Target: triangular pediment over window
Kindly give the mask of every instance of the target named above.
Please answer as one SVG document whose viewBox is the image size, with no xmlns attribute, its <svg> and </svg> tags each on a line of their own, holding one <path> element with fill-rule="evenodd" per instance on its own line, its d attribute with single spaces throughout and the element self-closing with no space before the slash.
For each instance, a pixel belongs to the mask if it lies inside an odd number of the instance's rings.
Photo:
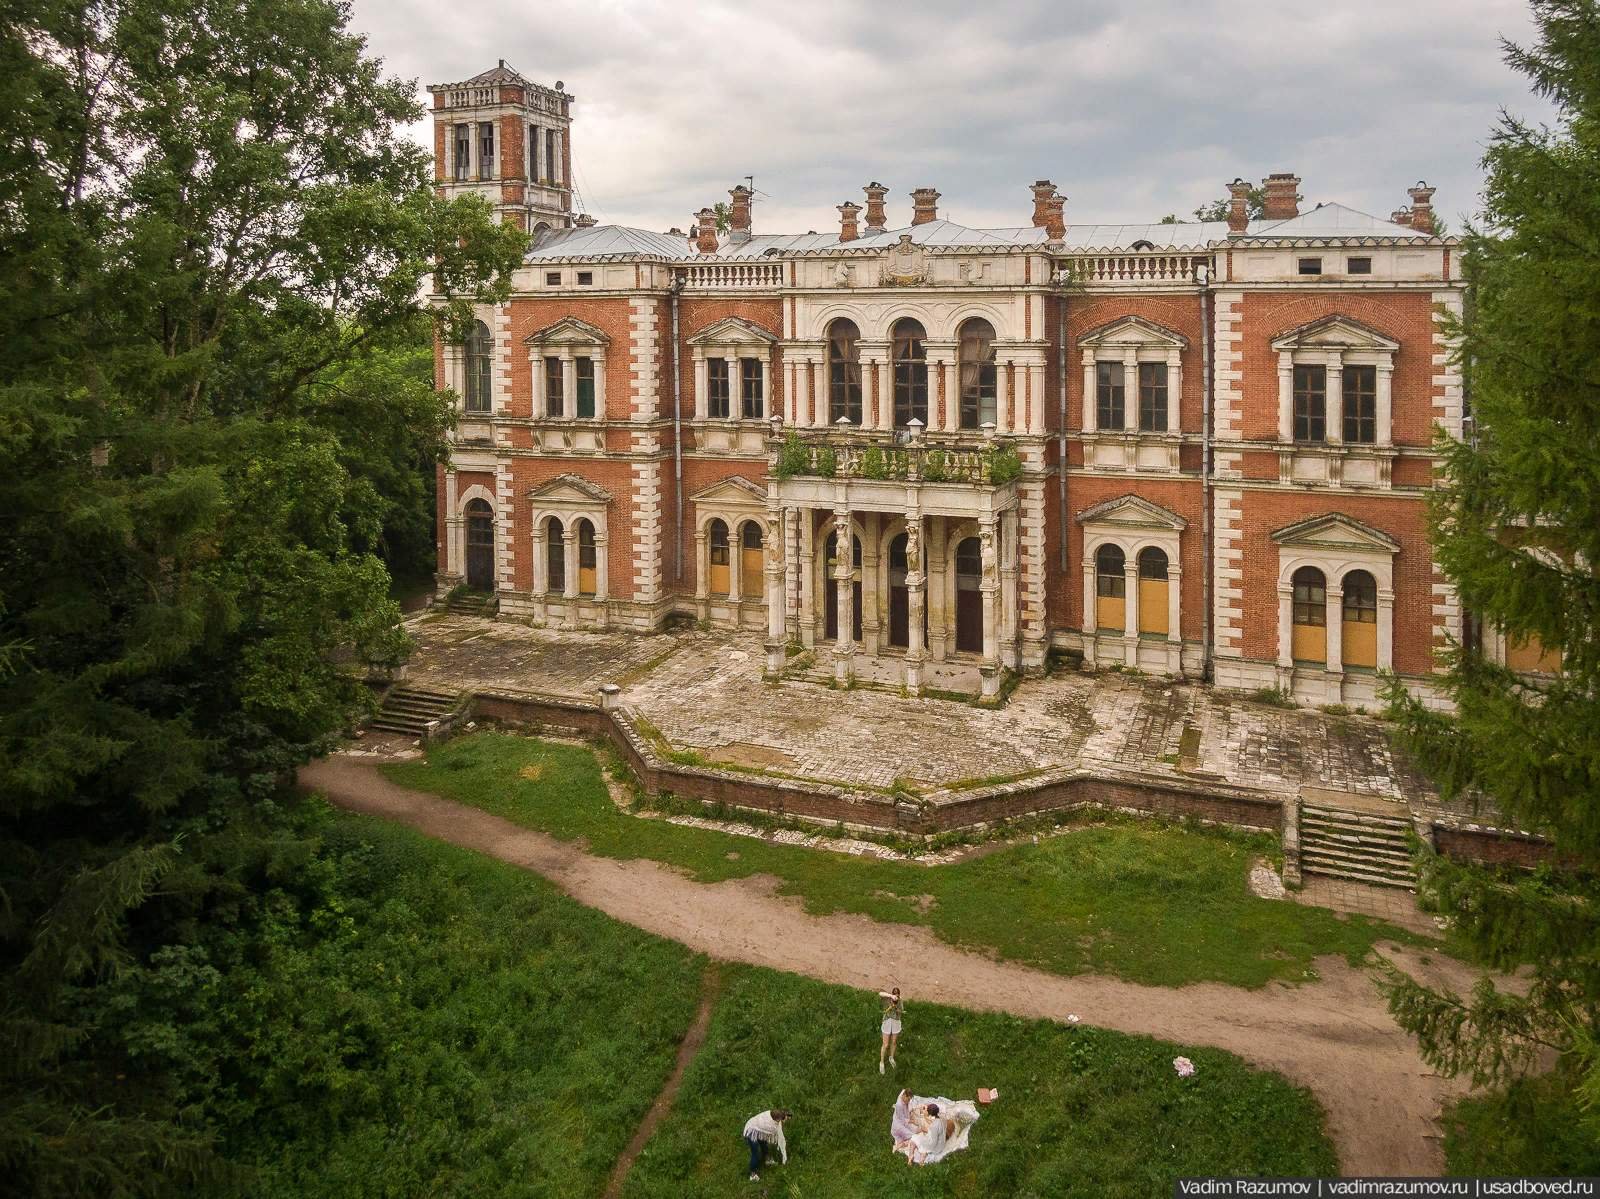
<svg viewBox="0 0 1600 1199">
<path fill-rule="evenodd" d="M 563 345 L 606 346 L 610 341 L 609 336 L 596 326 L 575 317 L 566 317 L 529 335 L 525 340 L 526 345 Z"/>
<path fill-rule="evenodd" d="M 1188 525 L 1182 517 L 1160 505 L 1133 494 L 1127 494 L 1097 504 L 1079 513 L 1077 519 L 1081 524 L 1098 528 L 1151 529 L 1183 531 Z"/>
<path fill-rule="evenodd" d="M 1281 528 L 1270 534 L 1273 540 L 1283 546 L 1393 554 L 1401 548 L 1398 541 L 1382 531 L 1339 513 L 1330 513 L 1309 518 Z"/>
<path fill-rule="evenodd" d="M 1182 349 L 1187 348 L 1188 340 L 1184 335 L 1141 317 L 1127 316 L 1091 329 L 1077 339 L 1077 345 L 1084 347 L 1140 347 Z"/>
<path fill-rule="evenodd" d="M 1270 344 L 1274 351 L 1289 351 L 1307 349 L 1320 349 L 1358 350 L 1391 353 L 1398 351 L 1400 343 L 1371 328 L 1347 317 L 1332 315 L 1294 328 L 1274 338 Z"/>
<path fill-rule="evenodd" d="M 561 474 L 528 491 L 528 498 L 543 506 L 566 505 L 603 505 L 609 503 L 612 497 L 610 493 L 596 484 L 575 474 Z"/>
<path fill-rule="evenodd" d="M 687 338 L 689 344 L 695 346 L 719 345 L 770 346 L 778 340 L 775 334 L 749 321 L 736 317 L 726 317 L 716 321 Z"/>
<path fill-rule="evenodd" d="M 714 483 L 690 496 L 692 502 L 703 505 L 740 506 L 760 505 L 764 507 L 767 500 L 767 488 L 740 475 L 733 475 Z"/>
</svg>

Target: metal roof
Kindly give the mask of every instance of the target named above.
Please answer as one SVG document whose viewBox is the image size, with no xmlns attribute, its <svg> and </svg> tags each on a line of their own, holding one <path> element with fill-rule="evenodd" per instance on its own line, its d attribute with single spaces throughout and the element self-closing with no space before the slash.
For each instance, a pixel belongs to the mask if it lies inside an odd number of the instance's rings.
<svg viewBox="0 0 1600 1199">
<path fill-rule="evenodd" d="M 593 259 L 609 257 L 651 257 L 678 259 L 691 254 L 686 238 L 618 225 L 596 225 L 552 231 L 544 235 L 536 246 L 525 255 L 525 262 L 546 261 L 562 259 Z"/>
<path fill-rule="evenodd" d="M 1288 219 L 1252 222 L 1246 235 L 1255 238 L 1312 238 L 1373 237 L 1415 239 L 1427 239 L 1430 234 L 1375 217 L 1335 202 L 1328 202 Z"/>
</svg>

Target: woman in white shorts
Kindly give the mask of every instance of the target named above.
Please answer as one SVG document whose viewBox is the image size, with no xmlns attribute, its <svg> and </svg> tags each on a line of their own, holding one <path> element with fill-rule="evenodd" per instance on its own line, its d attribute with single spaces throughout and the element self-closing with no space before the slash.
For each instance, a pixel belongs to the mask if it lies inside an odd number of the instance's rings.
<svg viewBox="0 0 1600 1199">
<path fill-rule="evenodd" d="M 899 988 L 895 987 L 888 991 L 880 991 L 879 996 L 884 1002 L 881 1030 L 882 1036 L 879 1067 L 880 1075 L 884 1073 L 884 1060 L 887 1055 L 889 1068 L 895 1068 L 895 1053 L 899 1036 L 902 1030 L 903 1002 Z"/>
</svg>

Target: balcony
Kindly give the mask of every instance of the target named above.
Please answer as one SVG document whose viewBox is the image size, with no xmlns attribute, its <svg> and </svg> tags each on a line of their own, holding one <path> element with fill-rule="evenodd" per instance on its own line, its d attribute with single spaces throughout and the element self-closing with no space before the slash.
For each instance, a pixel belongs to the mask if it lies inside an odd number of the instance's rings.
<svg viewBox="0 0 1600 1199">
<path fill-rule="evenodd" d="M 1007 439 L 985 437 L 981 446 L 959 441 L 928 442 L 920 432 L 888 439 L 878 431 L 854 431 L 790 432 L 781 439 L 769 439 L 769 472 L 781 500 L 803 506 L 824 507 L 843 505 L 853 510 L 900 512 L 906 509 L 910 495 L 925 513 L 976 517 L 1012 507 L 1023 466 L 1016 447 Z"/>
<path fill-rule="evenodd" d="M 1193 284 L 1198 266 L 1212 267 L 1211 255 L 1202 253 L 1142 252 L 1127 252 L 1076 256 L 1063 260 L 1073 284 L 1090 288 L 1119 288 L 1149 286 L 1170 287 L 1175 284 Z"/>
<path fill-rule="evenodd" d="M 686 266 L 684 276 L 685 287 L 692 290 L 757 289 L 771 289 L 783 286 L 785 266 L 780 262 L 735 262 L 693 264 Z"/>
</svg>

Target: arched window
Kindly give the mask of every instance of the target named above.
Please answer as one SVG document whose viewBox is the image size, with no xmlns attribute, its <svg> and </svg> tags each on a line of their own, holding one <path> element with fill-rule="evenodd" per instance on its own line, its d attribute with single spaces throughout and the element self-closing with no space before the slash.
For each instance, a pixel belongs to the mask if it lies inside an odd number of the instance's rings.
<svg viewBox="0 0 1600 1199">
<path fill-rule="evenodd" d="M 1377 627 L 1377 587 L 1373 576 L 1365 570 L 1353 570 L 1343 577 L 1341 640 L 1341 655 L 1344 665 L 1375 668 L 1377 661 L 1376 637 Z"/>
<path fill-rule="evenodd" d="M 997 423 L 997 372 L 993 343 L 995 335 L 992 325 L 982 318 L 972 318 L 962 324 L 959 333 L 960 408 L 960 428 L 980 428 L 983 424 Z"/>
<path fill-rule="evenodd" d="M 708 533 L 709 553 L 709 587 L 711 595 L 724 596 L 730 595 L 730 555 L 729 532 L 727 524 L 719 518 L 710 522 Z"/>
<path fill-rule="evenodd" d="M 1168 558 L 1164 551 L 1155 547 L 1147 547 L 1138 554 L 1139 586 L 1139 632 L 1166 636 L 1169 632 L 1169 595 Z"/>
<path fill-rule="evenodd" d="M 743 524 L 740 535 L 741 557 L 741 591 L 743 599 L 760 599 L 763 594 L 763 534 L 760 522 L 751 519 Z"/>
<path fill-rule="evenodd" d="M 1126 626 L 1126 565 L 1125 554 L 1121 547 L 1113 544 L 1104 544 L 1096 551 L 1095 560 L 1097 601 L 1094 626 L 1099 629 L 1122 631 Z"/>
<path fill-rule="evenodd" d="M 547 592 L 554 594 L 564 594 L 566 585 L 565 553 L 564 538 L 565 532 L 562 521 L 558 518 L 550 518 L 546 528 L 546 546 Z"/>
<path fill-rule="evenodd" d="M 597 587 L 597 550 L 594 527 L 588 519 L 579 519 L 575 525 L 578 542 L 578 573 L 579 577 L 578 590 L 581 595 L 595 595 Z"/>
<path fill-rule="evenodd" d="M 894 425 L 898 428 L 908 427 L 914 418 L 926 428 L 928 415 L 928 390 L 924 327 L 912 318 L 903 318 L 894 324 L 891 332 L 894 388 Z"/>
<path fill-rule="evenodd" d="M 1304 566 L 1295 571 L 1292 577 L 1292 637 L 1291 652 L 1293 660 L 1326 663 L 1326 581 L 1323 572 L 1314 567 Z"/>
<path fill-rule="evenodd" d="M 488 413 L 491 408 L 491 384 L 492 338 L 488 327 L 481 321 L 475 321 L 464 343 L 464 411 L 471 413 Z"/>
<path fill-rule="evenodd" d="M 859 347 L 860 334 L 855 322 L 842 318 L 832 322 L 828 331 L 829 411 L 828 421 L 831 425 L 843 418 L 853 425 L 860 426 L 862 422 L 862 380 Z"/>
</svg>

